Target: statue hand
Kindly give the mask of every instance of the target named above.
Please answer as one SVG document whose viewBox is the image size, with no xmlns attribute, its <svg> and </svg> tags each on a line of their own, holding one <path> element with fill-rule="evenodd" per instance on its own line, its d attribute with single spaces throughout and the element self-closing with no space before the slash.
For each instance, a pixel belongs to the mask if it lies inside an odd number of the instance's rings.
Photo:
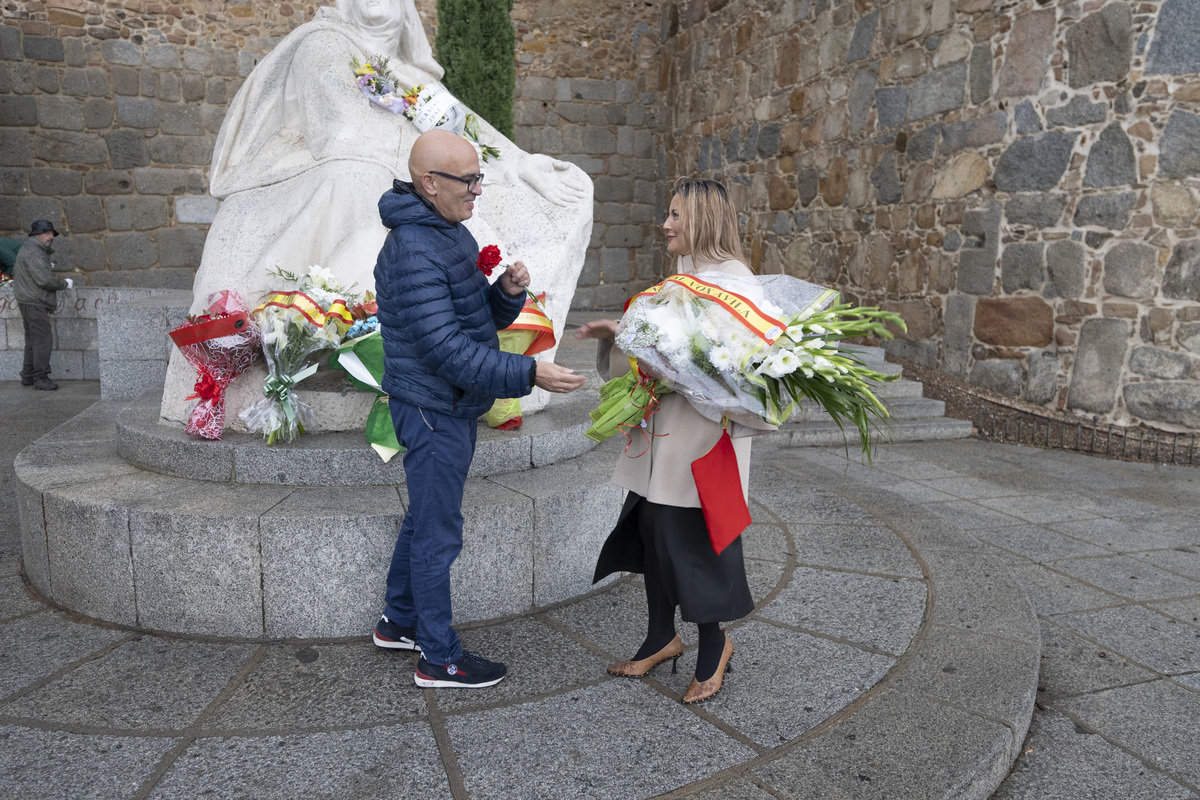
<svg viewBox="0 0 1200 800">
<path fill-rule="evenodd" d="M 523 180 L 537 192 L 551 202 L 560 206 L 567 206 L 587 199 L 590 180 L 583 172 L 570 163 L 556 160 L 541 154 L 530 154 L 520 174 Z"/>
</svg>

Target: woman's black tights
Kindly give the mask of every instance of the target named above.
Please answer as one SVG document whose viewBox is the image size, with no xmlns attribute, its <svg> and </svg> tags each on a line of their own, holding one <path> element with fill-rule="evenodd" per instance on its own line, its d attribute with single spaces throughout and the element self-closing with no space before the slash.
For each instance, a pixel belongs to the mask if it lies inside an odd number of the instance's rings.
<svg viewBox="0 0 1200 800">
<path fill-rule="evenodd" d="M 644 567 L 644 578 L 648 611 L 647 636 L 632 660 L 648 658 L 663 649 L 675 637 L 675 604 L 670 598 L 663 583 L 662 574 L 654 538 L 652 515 L 643 500 L 639 508 L 639 528 L 645 552 Z M 725 643 L 725 638 L 718 622 L 698 624 L 699 643 L 695 677 L 702 682 L 715 674 Z"/>
</svg>

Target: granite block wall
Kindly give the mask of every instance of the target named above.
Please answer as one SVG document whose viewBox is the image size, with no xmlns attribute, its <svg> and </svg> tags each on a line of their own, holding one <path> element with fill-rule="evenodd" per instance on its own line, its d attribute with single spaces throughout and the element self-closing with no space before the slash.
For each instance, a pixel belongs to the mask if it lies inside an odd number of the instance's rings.
<svg viewBox="0 0 1200 800">
<path fill-rule="evenodd" d="M 745 221 L 748 250 L 759 270 L 792 274 L 839 288 L 850 298 L 888 307 L 904 316 L 909 330 L 888 349 L 1011 398 L 1124 424 L 1143 422 L 1171 430 L 1200 428 L 1200 242 L 1197 238 L 1200 143 L 1200 6 L 1190 0 L 1138 2 L 1015 0 L 756 0 L 738 3 L 692 1 L 664 6 L 663 105 L 669 110 L 661 134 L 667 174 L 699 172 L 729 181 Z"/>
</svg>

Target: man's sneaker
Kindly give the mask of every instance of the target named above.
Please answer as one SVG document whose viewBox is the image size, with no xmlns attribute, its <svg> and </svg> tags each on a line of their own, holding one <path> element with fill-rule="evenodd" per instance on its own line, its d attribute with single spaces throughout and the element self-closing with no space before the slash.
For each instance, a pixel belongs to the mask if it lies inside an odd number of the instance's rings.
<svg viewBox="0 0 1200 800">
<path fill-rule="evenodd" d="M 455 664 L 442 666 L 429 663 L 423 656 L 419 659 L 413 680 L 417 686 L 428 688 L 481 688 L 493 686 L 503 680 L 507 671 L 503 663 L 489 661 L 478 655 L 465 650 Z"/>
<path fill-rule="evenodd" d="M 48 378 L 42 378 L 35 380 L 34 387 L 36 390 L 49 391 L 53 391 L 59 388 L 57 384 Z"/>
<path fill-rule="evenodd" d="M 375 645 L 382 648 L 412 651 L 420 651 L 420 647 L 415 640 L 415 628 L 397 625 L 383 616 L 378 623 L 372 637 Z"/>
</svg>

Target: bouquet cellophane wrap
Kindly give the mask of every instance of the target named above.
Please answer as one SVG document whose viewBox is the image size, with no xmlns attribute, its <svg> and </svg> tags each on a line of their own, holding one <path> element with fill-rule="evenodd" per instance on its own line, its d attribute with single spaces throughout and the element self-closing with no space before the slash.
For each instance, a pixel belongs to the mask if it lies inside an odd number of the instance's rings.
<svg viewBox="0 0 1200 800">
<path fill-rule="evenodd" d="M 185 323 L 169 333 L 184 357 L 197 373 L 194 398 L 200 399 L 190 414 L 185 427 L 185 433 L 217 441 L 222 437 L 225 417 L 225 392 L 230 383 L 257 360 L 261 347 L 261 338 L 258 330 L 248 318 L 248 309 L 236 292 L 224 290 L 209 296 L 208 314 L 195 321 Z"/>
<path fill-rule="evenodd" d="M 660 382 L 686 396 L 701 415 L 720 423 L 729 414 L 750 413 L 775 426 L 783 422 L 796 406 L 790 397 L 776 397 L 750 373 L 760 368 L 789 323 L 828 307 L 838 296 L 835 291 L 786 275 L 738 276 L 709 271 L 693 276 L 673 276 L 658 287 L 631 299 L 616 331 L 615 346 L 655 372 Z"/>
</svg>

